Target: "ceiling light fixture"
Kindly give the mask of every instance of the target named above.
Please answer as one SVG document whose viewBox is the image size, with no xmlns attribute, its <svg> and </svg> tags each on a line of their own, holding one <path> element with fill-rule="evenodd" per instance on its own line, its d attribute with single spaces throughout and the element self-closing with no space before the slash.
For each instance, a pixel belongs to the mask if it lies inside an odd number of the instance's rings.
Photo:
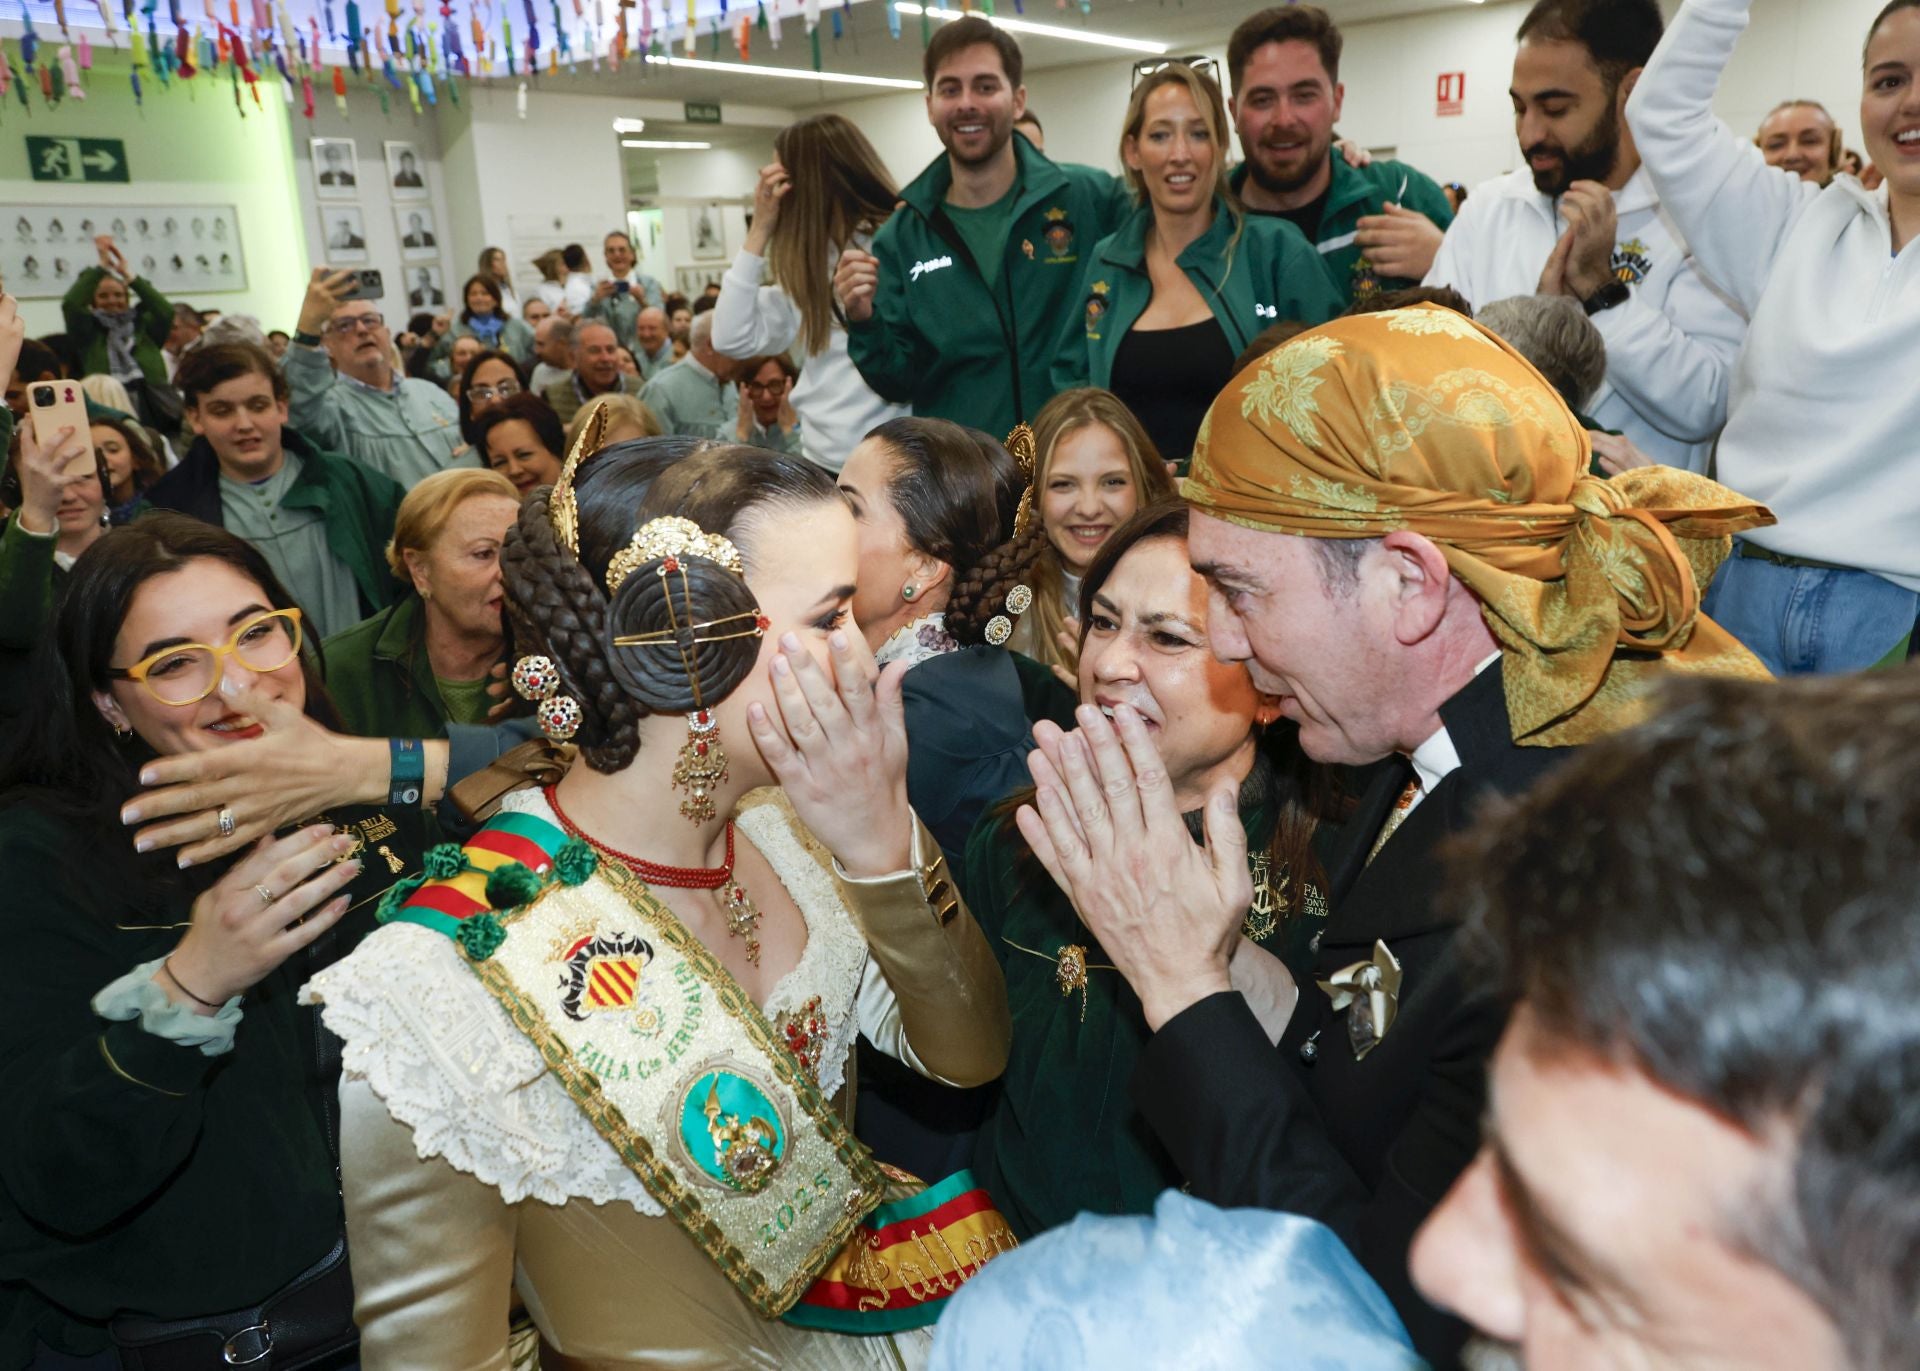
<svg viewBox="0 0 1920 1371">
<path fill-rule="evenodd" d="M 645 131 L 645 120 L 640 118 L 631 118 L 624 117 L 612 119 L 612 130 L 619 134 L 639 134 Z"/>
<path fill-rule="evenodd" d="M 1130 38 L 1060 25 L 1049 24 L 993 15 L 983 15 L 976 13 L 976 17 L 984 17 L 994 24 L 1013 33 L 1085 43 L 1154 55 L 1163 55 L 1170 49 L 1168 44 Z M 899 0 L 895 7 L 902 13 L 917 15 L 923 13 L 929 18 L 946 21 L 962 18 L 962 11 L 936 6 L 925 6 L 905 0 Z"/>
<path fill-rule="evenodd" d="M 636 139 L 627 138 L 621 140 L 621 147 L 633 149 L 674 150 L 709 150 L 713 146 L 710 142 L 698 141 Z"/>
<path fill-rule="evenodd" d="M 649 53 L 644 57 L 647 63 L 675 69 L 681 68 L 722 74 L 813 81 L 917 91 L 923 89 L 920 81 L 780 67 L 729 63 L 682 57 L 671 57 Z"/>
</svg>

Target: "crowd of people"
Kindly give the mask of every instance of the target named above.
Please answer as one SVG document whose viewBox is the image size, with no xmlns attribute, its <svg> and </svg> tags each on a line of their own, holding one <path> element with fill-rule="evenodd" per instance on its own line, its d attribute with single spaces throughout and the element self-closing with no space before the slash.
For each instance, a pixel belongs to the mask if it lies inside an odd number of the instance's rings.
<svg viewBox="0 0 1920 1371">
<path fill-rule="evenodd" d="M 1522 169 L 1469 189 L 1342 143 L 1341 31 L 1313 5 L 1260 10 L 1227 35 L 1226 58 L 1141 61 L 1115 123 L 1121 176 L 1048 159 L 1013 37 L 977 14 L 935 28 L 925 50 L 926 110 L 944 153 L 903 184 L 850 119 L 823 113 L 778 133 L 741 253 L 697 301 L 646 275 L 626 232 L 541 255 L 531 291 L 489 247 L 451 310 L 391 320 L 354 273 L 316 269 L 285 331 L 167 301 L 102 237 L 53 337 L 31 339 L 1 293 L 0 667 L 15 743 L 0 760 L 0 914 L 17 954 L 0 967 L 0 1077 L 17 1115 L 0 1148 L 0 1366 L 25 1368 L 793 1366 L 1910 1367 L 1919 1356 L 1920 1134 L 1904 1096 L 1920 1075 L 1920 804 L 1905 746 L 1920 748 L 1920 498 L 1907 480 L 1920 400 L 1899 359 L 1920 343 L 1920 0 L 1891 0 L 1864 37 L 1861 157 L 1819 104 L 1786 99 L 1749 139 L 1711 114 L 1752 0 L 1537 0 L 1518 29 L 1511 90 Z M 84 392 L 85 432 L 46 418 L 56 391 Z"/>
</svg>

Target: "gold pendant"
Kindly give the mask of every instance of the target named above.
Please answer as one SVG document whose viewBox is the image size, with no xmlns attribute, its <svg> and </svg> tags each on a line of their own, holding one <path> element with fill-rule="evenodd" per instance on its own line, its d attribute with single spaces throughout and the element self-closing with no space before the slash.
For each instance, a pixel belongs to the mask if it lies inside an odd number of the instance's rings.
<svg viewBox="0 0 1920 1371">
<path fill-rule="evenodd" d="M 1082 995 L 1081 1020 L 1084 1024 L 1087 1005 L 1087 973 L 1086 948 L 1077 944 L 1065 944 L 1056 956 L 1055 981 L 1064 997 L 1070 997 L 1076 990 Z"/>
<path fill-rule="evenodd" d="M 711 798 L 715 789 L 727 780 L 729 772 L 728 759 L 717 737 L 716 724 L 709 710 L 701 709 L 690 713 L 688 737 L 678 755 L 672 778 L 674 788 L 691 791 L 679 806 L 681 814 L 696 824 L 708 822 L 715 816 L 715 809 Z"/>
<path fill-rule="evenodd" d="M 745 942 L 745 954 L 749 963 L 757 966 L 760 958 L 760 943 L 757 936 L 757 927 L 762 916 L 741 885 L 731 884 L 723 897 L 726 910 L 729 936 L 743 938 Z"/>
<path fill-rule="evenodd" d="M 1253 887 L 1252 901 L 1240 931 L 1251 941 L 1262 942 L 1274 934 L 1279 925 L 1280 916 L 1286 912 L 1290 904 L 1287 893 L 1291 874 L 1283 874 L 1276 890 L 1271 877 L 1271 860 L 1266 852 L 1256 852 L 1250 856 L 1250 871 Z"/>
</svg>

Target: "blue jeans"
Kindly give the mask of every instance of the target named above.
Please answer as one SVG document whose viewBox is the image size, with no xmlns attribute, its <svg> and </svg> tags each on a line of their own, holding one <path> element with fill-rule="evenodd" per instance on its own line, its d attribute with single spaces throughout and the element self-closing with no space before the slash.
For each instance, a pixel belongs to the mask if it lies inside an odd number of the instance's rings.
<svg viewBox="0 0 1920 1371">
<path fill-rule="evenodd" d="M 1738 555 L 1737 551 L 1721 568 L 1704 599 L 1703 610 L 1751 651 L 1776 675 L 1849 673 L 1875 666 L 1915 629 L 1920 596 L 1872 573 L 1851 569 L 1790 566 Z"/>
</svg>

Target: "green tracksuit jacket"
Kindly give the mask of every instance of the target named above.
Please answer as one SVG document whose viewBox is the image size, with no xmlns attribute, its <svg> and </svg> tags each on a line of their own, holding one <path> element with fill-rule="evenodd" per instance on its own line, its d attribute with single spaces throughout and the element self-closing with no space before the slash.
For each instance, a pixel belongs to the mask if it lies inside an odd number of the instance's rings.
<svg viewBox="0 0 1920 1371">
<path fill-rule="evenodd" d="M 1330 154 L 1332 166 L 1331 188 L 1315 245 L 1332 282 L 1350 304 L 1362 303 L 1378 294 L 1419 285 L 1418 280 L 1379 276 L 1356 241 L 1358 219 L 1382 213 L 1389 202 L 1420 212 L 1445 231 L 1452 223 L 1453 214 L 1440 186 L 1425 174 L 1399 161 L 1377 160 L 1364 169 L 1351 167 L 1336 149 Z M 1237 194 L 1242 188 L 1249 170 L 1244 162 L 1231 173 L 1230 181 Z"/>
<path fill-rule="evenodd" d="M 1115 230 L 1130 209 L 1123 183 L 1104 171 L 1050 162 L 1022 138 L 1013 139 L 1020 171 L 998 283 L 990 290 L 944 204 L 952 177 L 944 155 L 902 192 L 902 204 L 874 238 L 873 251 L 881 266 L 873 317 L 848 328 L 850 356 L 870 387 L 885 400 L 910 404 L 916 414 L 950 419 L 1002 438 L 1017 422 L 1030 421 L 1053 393 L 1050 376 L 1066 317 L 1080 313 L 1080 278 L 1090 246 Z"/>
<path fill-rule="evenodd" d="M 1236 244 L 1234 218 L 1217 198 L 1212 226 L 1181 253 L 1177 263 L 1210 307 L 1236 356 L 1267 326 L 1284 319 L 1319 325 L 1340 312 L 1347 303 L 1322 270 L 1316 254 L 1295 226 L 1281 219 L 1246 216 Z M 1153 223 L 1152 207 L 1143 205 L 1113 234 L 1096 244 L 1083 271 L 1078 308 L 1067 322 L 1053 376 L 1055 390 L 1087 385 L 1107 388 L 1120 342 L 1149 304 L 1153 291 L 1146 262 L 1146 240 Z"/>
</svg>

